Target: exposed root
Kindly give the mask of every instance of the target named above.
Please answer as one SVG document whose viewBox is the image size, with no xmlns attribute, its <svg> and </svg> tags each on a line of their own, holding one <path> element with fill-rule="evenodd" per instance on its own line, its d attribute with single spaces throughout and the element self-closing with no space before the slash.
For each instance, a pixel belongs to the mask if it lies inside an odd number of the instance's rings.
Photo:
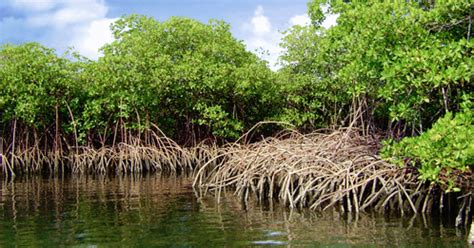
<svg viewBox="0 0 474 248">
<path fill-rule="evenodd" d="M 37 146 L 26 149 L 15 149 L 13 153 L 0 153 L 2 164 L 0 164 L 2 169 L 1 173 L 5 175 L 26 174 L 37 174 L 46 171 L 54 174 L 69 171 L 75 174 L 93 173 L 94 174 L 108 174 L 112 173 L 123 174 L 138 174 L 146 172 L 154 172 L 158 171 L 167 172 L 175 172 L 179 171 L 192 170 L 198 166 L 203 164 L 217 154 L 217 146 L 210 146 L 202 144 L 191 148 L 184 148 L 180 146 L 172 140 L 163 135 L 158 135 L 152 131 L 152 137 L 148 144 L 144 144 L 139 138 L 135 139 L 131 139 L 126 143 L 118 143 L 111 147 L 106 146 L 98 148 L 94 148 L 86 146 L 72 147 L 68 147 L 67 151 L 44 152 Z"/>
<path fill-rule="evenodd" d="M 312 209 L 323 210 L 333 206 L 338 206 L 342 211 L 355 212 L 365 211 L 369 206 L 381 211 L 389 209 L 398 209 L 402 214 L 406 211 L 417 212 L 429 212 L 432 208 L 434 194 L 429 187 L 417 179 L 416 171 L 403 169 L 382 160 L 376 155 L 379 142 L 374 137 L 362 136 L 355 129 L 341 129 L 331 132 L 320 132 L 304 135 L 294 131 L 290 131 L 277 138 L 268 138 L 260 142 L 251 144 L 233 144 L 221 149 L 220 155 L 215 157 L 202 166 L 196 174 L 194 186 L 204 193 L 210 191 L 221 197 L 221 192 L 227 188 L 232 188 L 246 202 L 252 193 L 261 200 L 266 199 L 277 198 L 290 207 L 308 207 Z"/>
<path fill-rule="evenodd" d="M 202 194 L 212 192 L 220 198 L 226 189 L 231 189 L 246 202 L 252 197 L 260 199 L 277 199 L 292 208 L 299 207 L 306 207 L 317 210 L 322 210 L 335 206 L 343 212 L 360 212 L 369 208 L 381 211 L 396 210 L 403 214 L 407 212 L 430 212 L 436 209 L 443 211 L 445 200 L 444 192 L 433 186 L 418 180 L 417 170 L 413 168 L 403 169 L 382 160 L 377 156 L 379 141 L 376 137 L 360 135 L 359 131 L 352 128 L 335 130 L 325 130 L 305 135 L 292 131 L 285 131 L 277 137 L 267 138 L 259 142 L 250 144 L 236 142 L 222 147 L 202 143 L 190 148 L 184 148 L 162 134 L 153 133 L 146 144 L 139 138 L 129 140 L 110 147 L 93 148 L 84 146 L 67 147 L 65 151 L 45 152 L 37 145 L 24 150 L 20 145 L 15 149 L 2 146 L 5 142 L 0 142 L 1 175 L 36 174 L 46 171 L 55 174 L 69 171 L 75 174 L 140 174 L 146 172 L 163 172 L 194 171 L 194 186 Z M 471 217 L 472 196 L 468 194 L 460 198 L 459 223 L 464 223 Z M 248 133 L 238 141 L 246 141 Z"/>
</svg>

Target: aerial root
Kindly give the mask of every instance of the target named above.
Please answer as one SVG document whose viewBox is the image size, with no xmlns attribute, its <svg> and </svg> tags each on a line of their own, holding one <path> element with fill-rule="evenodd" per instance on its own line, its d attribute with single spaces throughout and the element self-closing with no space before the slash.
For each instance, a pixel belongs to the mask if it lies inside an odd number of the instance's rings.
<svg viewBox="0 0 474 248">
<path fill-rule="evenodd" d="M 338 205 L 342 211 L 353 212 L 360 212 L 371 206 L 380 211 L 391 209 L 399 210 L 402 214 L 408 211 L 415 212 L 429 212 L 432 208 L 433 201 L 430 187 L 419 181 L 415 172 L 408 172 L 379 158 L 377 154 L 379 141 L 371 136 L 361 136 L 357 130 L 352 128 L 335 130 L 331 132 L 317 132 L 305 135 L 292 131 L 282 134 L 277 138 L 267 138 L 257 143 L 247 144 L 234 143 L 220 149 L 220 155 L 213 157 L 196 172 L 194 186 L 204 194 L 210 191 L 221 197 L 221 192 L 227 188 L 232 188 L 236 194 L 246 201 L 253 195 L 261 200 L 276 198 L 291 207 L 308 207 L 312 209 L 323 210 Z"/>
</svg>

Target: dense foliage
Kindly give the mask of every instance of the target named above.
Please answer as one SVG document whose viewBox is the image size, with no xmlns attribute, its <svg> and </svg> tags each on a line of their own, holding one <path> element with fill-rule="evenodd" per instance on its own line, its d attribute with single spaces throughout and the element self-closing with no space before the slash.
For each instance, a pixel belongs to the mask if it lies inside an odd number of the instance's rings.
<svg viewBox="0 0 474 248">
<path fill-rule="evenodd" d="M 474 137 L 472 119 L 472 108 L 466 107 L 460 112 L 462 102 L 466 105 L 473 90 L 474 69 L 472 29 L 472 16 L 474 12 L 474 4 L 470 0 L 448 1 L 363 1 L 315 0 L 309 3 L 309 14 L 312 20 L 312 25 L 305 27 L 296 26 L 289 30 L 282 45 L 287 49 L 282 59 L 284 67 L 279 73 L 279 82 L 286 100 L 285 108 L 279 117 L 308 127 L 357 123 L 362 126 L 385 131 L 395 140 L 385 143 L 383 155 L 396 164 L 417 167 L 421 179 L 444 185 L 446 190 L 456 190 L 460 187 L 461 175 L 468 175 L 473 164 Z M 326 14 L 338 14 L 337 25 L 326 29 L 322 25 Z M 394 141 L 409 135 L 417 136 L 403 139 L 398 143 Z"/>
<path fill-rule="evenodd" d="M 228 25 L 220 21 L 212 21 L 208 24 L 185 18 L 174 17 L 162 23 L 143 16 L 134 15 L 120 19 L 111 27 L 116 40 L 103 48 L 104 56 L 97 61 L 91 61 L 76 55 L 69 59 L 58 57 L 53 50 L 34 43 L 16 46 L 4 45 L 0 51 L 0 103 L 2 131 L 10 134 L 17 119 L 19 129 L 25 133 L 37 130 L 44 134 L 44 140 L 61 136 L 67 142 L 77 138 L 78 144 L 112 144 L 116 141 L 128 142 L 131 137 L 139 137 L 148 129 L 155 125 L 162 129 L 168 135 L 183 143 L 191 144 L 206 138 L 236 138 L 246 129 L 273 114 L 274 76 L 264 61 L 259 60 L 253 53 L 246 51 L 244 45 L 232 37 Z"/>
<path fill-rule="evenodd" d="M 398 142 L 391 140 L 386 142 L 381 155 L 390 161 L 401 166 L 411 166 L 419 168 L 420 176 L 420 180 L 427 180 L 442 185 L 448 191 L 452 190 L 457 191 L 463 186 L 462 174 L 469 172 L 470 166 L 474 165 L 474 123 L 472 103 L 468 100 L 463 105 L 463 111 L 455 114 L 449 112 L 435 123 L 431 129 L 416 137 L 407 137 Z"/>
<path fill-rule="evenodd" d="M 194 135 L 198 135 L 198 140 L 213 135 L 217 137 L 232 138 L 238 137 L 243 129 L 263 119 L 272 112 L 265 106 L 271 106 L 272 75 L 265 63 L 261 61 L 253 54 L 246 51 L 244 45 L 233 38 L 227 24 L 219 21 L 212 21 L 206 25 L 190 19 L 174 17 L 161 23 L 153 19 L 140 16 L 130 16 L 116 22 L 112 28 L 116 41 L 102 49 L 106 55 L 90 67 L 88 94 L 91 99 L 86 106 L 85 126 L 89 129 L 97 126 L 97 122 L 107 120 L 111 123 L 115 123 L 123 117 L 130 128 L 139 128 L 149 122 L 156 124 L 169 134 L 178 139 L 187 139 Z M 115 115 L 102 118 L 96 116 L 106 116 L 111 114 Z"/>
<path fill-rule="evenodd" d="M 80 70 L 79 63 L 73 63 L 69 59 L 58 57 L 53 49 L 46 48 L 36 43 L 30 43 L 18 46 L 4 45 L 0 51 L 0 130 L 2 138 L 8 138 L 12 140 L 16 133 L 16 127 L 22 130 L 22 141 L 25 148 L 34 143 L 38 144 L 42 137 L 53 141 L 55 149 L 59 149 L 61 142 L 60 137 L 62 121 L 69 121 L 69 116 L 67 108 L 69 102 L 74 100 L 79 91 L 79 82 L 77 77 Z M 45 150 L 48 144 L 45 139 Z M 49 134 L 48 138 L 43 134 Z"/>
<path fill-rule="evenodd" d="M 148 142 L 151 128 L 158 127 L 180 144 L 192 145 L 204 140 L 233 140 L 261 120 L 284 120 L 305 131 L 335 125 L 360 125 L 365 130 L 387 133 L 393 140 L 385 145 L 384 156 L 396 163 L 418 167 L 422 179 L 444 184 L 451 190 L 457 187 L 453 176 L 466 171 L 472 166 L 473 141 L 472 108 L 467 106 L 472 97 L 474 73 L 472 18 L 474 6 L 471 0 L 417 1 L 365 1 L 313 0 L 308 4 L 312 25 L 290 27 L 283 41 L 282 69 L 273 73 L 267 65 L 232 36 L 228 23 L 211 20 L 207 25 L 191 19 L 175 17 L 163 22 L 137 14 L 122 18 L 111 26 L 115 40 L 101 49 L 104 55 L 96 62 L 72 53 L 60 58 L 53 50 L 34 43 L 15 46 L 5 45 L 0 48 L 0 151 L 33 146 L 46 150 L 56 150 L 73 145 L 112 146 L 118 143 Z M 327 28 L 322 26 L 326 14 L 338 14 L 337 25 Z"/>
<path fill-rule="evenodd" d="M 454 1 L 438 1 L 434 4 L 414 1 L 363 1 L 317 0 L 309 3 L 309 13 L 312 19 L 312 25 L 305 27 L 294 26 L 286 36 L 282 45 L 287 49 L 282 59 L 285 66 L 281 72 L 282 86 L 288 97 L 284 118 L 297 120 L 302 123 L 317 120 L 320 125 L 337 124 L 345 120 L 349 113 L 353 113 L 360 109 L 365 113 L 364 122 L 386 129 L 397 129 L 401 134 L 422 132 L 447 111 L 458 111 L 462 93 L 472 90 L 472 81 L 474 74 L 474 60 L 472 59 L 474 43 L 470 38 L 472 18 L 474 6 L 470 0 Z M 338 14 L 337 25 L 326 29 L 321 26 L 325 13 Z"/>
</svg>

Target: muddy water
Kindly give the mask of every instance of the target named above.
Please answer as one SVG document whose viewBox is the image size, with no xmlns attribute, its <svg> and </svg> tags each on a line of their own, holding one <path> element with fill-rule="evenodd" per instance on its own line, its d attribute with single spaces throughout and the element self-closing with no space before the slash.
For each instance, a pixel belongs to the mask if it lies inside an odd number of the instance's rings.
<svg viewBox="0 0 474 248">
<path fill-rule="evenodd" d="M 192 180 L 185 176 L 163 176 L 158 175 L 136 178 L 132 177 L 96 178 L 91 177 L 73 178 L 20 178 L 13 181 L 0 181 L 0 247 L 26 246 L 33 247 L 81 246 L 88 247 L 220 247 L 247 246 L 264 247 L 269 246 L 302 247 L 469 247 L 466 239 L 469 229 L 456 229 L 451 221 L 425 216 L 386 216 L 367 213 L 358 215 L 343 215 L 334 210 L 321 213 L 309 211 L 292 211 L 278 204 L 251 202 L 245 205 L 229 193 L 219 204 L 213 197 L 197 198 L 191 187 Z"/>
</svg>

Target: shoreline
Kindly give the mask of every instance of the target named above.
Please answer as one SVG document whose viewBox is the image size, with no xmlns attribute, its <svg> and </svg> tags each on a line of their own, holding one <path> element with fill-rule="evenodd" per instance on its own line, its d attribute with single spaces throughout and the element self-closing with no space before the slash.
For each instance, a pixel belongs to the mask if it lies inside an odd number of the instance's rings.
<svg viewBox="0 0 474 248">
<path fill-rule="evenodd" d="M 342 212 L 358 213 L 370 208 L 378 212 L 420 213 L 443 212 L 456 213 L 458 226 L 467 223 L 471 218 L 472 195 L 469 189 L 464 189 L 459 193 L 446 193 L 440 187 L 419 180 L 416 169 L 408 167 L 402 168 L 384 161 L 377 155 L 380 145 L 379 140 L 369 135 L 361 135 L 355 128 L 342 129 L 304 135 L 294 131 L 283 133 L 278 137 L 270 137 L 254 143 L 244 144 L 236 142 L 221 146 L 203 144 L 188 148 L 182 147 L 167 138 L 157 138 L 156 143 L 161 146 L 119 144 L 114 147 L 106 147 L 95 149 L 84 147 L 75 147 L 66 154 L 56 152 L 44 153 L 37 149 L 21 151 L 12 158 L 2 154 L 1 175 L 6 178 L 24 175 L 43 174 L 48 171 L 51 175 L 69 174 L 74 175 L 92 174 L 101 175 L 142 174 L 159 172 L 172 173 L 190 172 L 194 178 L 193 188 L 202 195 L 213 194 L 219 199 L 223 191 L 231 190 L 245 202 L 252 196 L 260 200 L 276 199 L 291 208 L 307 208 L 319 211 L 335 206 Z"/>
</svg>

